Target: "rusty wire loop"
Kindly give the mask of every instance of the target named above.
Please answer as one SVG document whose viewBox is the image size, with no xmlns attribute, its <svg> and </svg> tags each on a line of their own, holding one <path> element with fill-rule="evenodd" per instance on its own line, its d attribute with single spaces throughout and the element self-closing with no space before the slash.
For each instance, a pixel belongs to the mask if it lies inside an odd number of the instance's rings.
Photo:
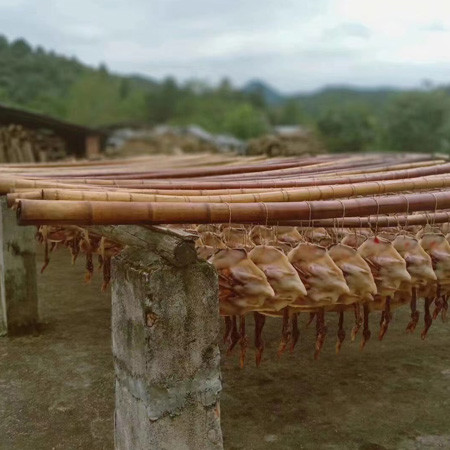
<svg viewBox="0 0 450 450">
<path fill-rule="evenodd" d="M 408 197 L 405 196 L 407 195 L 401 194 L 405 200 L 406 202 L 406 212 L 404 228 L 406 229 L 408 225 L 408 220 L 410 212 L 410 206 Z"/>
<path fill-rule="evenodd" d="M 435 200 L 435 206 L 433 218 L 433 224 L 432 226 L 434 227 L 436 223 L 436 215 L 438 207 L 438 200 L 434 192 L 431 192 L 431 196 L 432 194 Z"/>
</svg>

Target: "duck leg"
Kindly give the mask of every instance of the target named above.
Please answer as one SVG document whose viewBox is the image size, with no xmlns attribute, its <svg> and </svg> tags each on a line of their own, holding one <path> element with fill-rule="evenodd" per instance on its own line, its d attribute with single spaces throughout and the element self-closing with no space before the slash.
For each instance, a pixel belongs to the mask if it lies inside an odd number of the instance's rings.
<svg viewBox="0 0 450 450">
<path fill-rule="evenodd" d="M 80 252 L 80 244 L 81 238 L 79 237 L 75 237 L 72 241 L 70 245 L 70 250 L 72 258 L 72 264 L 74 264 Z"/>
<path fill-rule="evenodd" d="M 254 312 L 255 330 L 255 336 L 256 358 L 256 366 L 259 367 L 261 363 L 263 351 L 264 351 L 264 342 L 262 336 L 263 327 L 265 326 L 266 316 L 257 312 Z"/>
<path fill-rule="evenodd" d="M 369 327 L 369 307 L 366 303 L 363 306 L 363 337 L 360 345 L 360 349 L 361 351 L 365 347 L 366 343 L 370 338 L 371 337 L 371 333 Z"/>
<path fill-rule="evenodd" d="M 47 237 L 44 237 L 44 263 L 41 269 L 41 274 L 42 274 L 48 265 L 50 261 L 49 256 L 49 248 L 48 241 Z"/>
<path fill-rule="evenodd" d="M 410 305 L 411 311 L 411 319 L 406 328 L 407 333 L 408 332 L 414 332 L 418 322 L 420 314 L 417 310 L 417 291 L 415 287 L 413 287 L 412 290 L 412 296 Z"/>
<path fill-rule="evenodd" d="M 314 359 L 318 359 L 324 344 L 327 332 L 327 328 L 325 322 L 325 315 L 324 308 L 321 308 L 319 312 L 316 315 L 316 339 L 315 348 Z"/>
<path fill-rule="evenodd" d="M 89 253 L 86 253 L 86 267 L 85 282 L 88 283 L 91 281 L 94 270 L 93 257 L 92 253 L 91 252 L 87 252 Z"/>
<path fill-rule="evenodd" d="M 232 317 L 232 327 L 230 337 L 230 342 L 229 346 L 227 350 L 227 355 L 230 355 L 232 351 L 240 339 L 240 334 L 238 330 L 237 323 L 237 318 L 234 314 Z"/>
<path fill-rule="evenodd" d="M 444 306 L 444 299 L 443 301 L 444 296 L 440 296 L 436 298 L 435 303 L 435 308 L 433 312 L 433 316 L 432 317 L 435 321 L 441 312 Z"/>
<path fill-rule="evenodd" d="M 224 344 L 229 343 L 227 344 L 231 343 L 232 322 L 232 318 L 229 316 L 225 316 L 224 318 L 225 330 L 223 338 L 223 342 Z"/>
<path fill-rule="evenodd" d="M 291 333 L 292 337 L 290 350 L 292 353 L 299 339 L 300 334 L 298 324 L 298 313 L 293 313 L 291 319 Z"/>
<path fill-rule="evenodd" d="M 433 300 L 429 298 L 425 298 L 424 315 L 424 323 L 425 325 L 423 330 L 421 333 L 421 338 L 424 339 L 426 338 L 428 331 L 431 326 L 432 322 L 432 317 L 430 311 L 430 304 L 431 306 Z"/>
<path fill-rule="evenodd" d="M 316 313 L 312 312 L 309 315 L 309 319 L 306 325 L 306 327 L 309 327 L 313 321 L 316 315 Z"/>
<path fill-rule="evenodd" d="M 248 346 L 248 338 L 246 334 L 245 323 L 245 316 L 241 315 L 243 316 L 240 316 L 240 337 L 239 342 L 241 351 L 240 352 L 240 367 L 243 368 L 245 363 L 245 359 Z"/>
<path fill-rule="evenodd" d="M 289 325 L 290 320 L 289 307 L 284 307 L 283 312 L 282 336 L 279 346 L 277 354 L 279 358 L 282 354 L 283 354 L 287 346 L 291 339 L 291 331 Z"/>
<path fill-rule="evenodd" d="M 448 295 L 445 295 L 442 297 L 443 301 L 443 306 L 441 316 L 443 322 L 446 322 L 447 318 L 448 304 Z"/>
<path fill-rule="evenodd" d="M 352 306 L 354 306 L 355 324 L 351 332 L 351 339 L 352 343 L 355 340 L 358 333 L 361 327 L 362 323 L 361 311 L 360 306 L 357 302 Z"/>
<path fill-rule="evenodd" d="M 344 313 L 345 312 L 341 311 L 337 314 L 339 314 L 338 328 L 338 332 L 337 335 L 338 339 L 336 343 L 336 353 L 338 354 L 340 351 L 341 347 L 346 335 L 345 330 L 343 326 L 344 320 Z"/>
<path fill-rule="evenodd" d="M 111 277 L 111 258 L 112 257 L 108 256 L 103 259 L 103 265 L 102 269 L 103 273 L 103 277 L 102 292 L 105 292 L 110 283 Z"/>
<path fill-rule="evenodd" d="M 381 341 L 388 330 L 389 324 L 392 318 L 392 314 L 390 308 L 391 299 L 389 295 L 386 298 L 385 309 L 383 312 L 382 316 L 382 320 L 378 339 Z"/>
</svg>

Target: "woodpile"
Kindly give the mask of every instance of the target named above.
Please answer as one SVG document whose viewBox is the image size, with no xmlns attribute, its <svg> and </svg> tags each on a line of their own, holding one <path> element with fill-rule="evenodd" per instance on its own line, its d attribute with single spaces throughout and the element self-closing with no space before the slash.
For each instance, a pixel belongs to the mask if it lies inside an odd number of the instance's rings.
<svg viewBox="0 0 450 450">
<path fill-rule="evenodd" d="M 315 358 L 319 355 L 328 336 L 327 321 L 337 320 L 336 352 L 340 351 L 344 341 L 360 339 L 360 349 L 364 348 L 372 335 L 369 318 L 376 313 L 379 317 L 378 340 L 385 338 L 396 309 L 410 307 L 410 319 L 404 329 L 411 333 L 418 327 L 422 316 L 421 337 L 425 339 L 434 320 L 440 317 L 446 319 L 450 288 L 450 165 L 446 160 L 428 155 L 369 154 L 365 155 L 322 155 L 314 158 L 262 159 L 239 159 L 219 155 L 137 159 L 111 162 L 2 166 L 0 189 L 17 212 L 19 223 L 39 225 L 39 237 L 46 246 L 46 265 L 50 249 L 59 244 L 67 246 L 75 257 L 81 252 L 86 254 L 87 280 L 94 269 L 93 256 L 99 255 L 106 288 L 109 281 L 110 258 L 119 252 L 124 244 L 101 234 L 104 225 L 164 225 L 188 231 L 193 237 L 198 256 L 215 266 L 219 275 L 220 311 L 225 321 L 225 340 L 229 354 L 239 344 L 241 365 L 245 363 L 249 339 L 246 332 L 248 317 L 254 317 L 256 361 L 260 365 L 264 348 L 263 329 L 267 317 L 280 318 L 281 336 L 278 353 L 294 348 L 300 337 L 298 314 L 306 315 L 316 326 Z M 350 317 L 350 340 L 345 327 Z"/>
<path fill-rule="evenodd" d="M 57 136 L 44 130 L 32 130 L 26 129 L 19 125 L 12 125 L 0 127 L 0 163 L 28 163 L 54 161 L 60 160 L 66 158 L 67 154 L 64 141 Z"/>
<path fill-rule="evenodd" d="M 287 136 L 267 135 L 257 138 L 252 139 L 248 141 L 247 150 L 247 155 L 265 155 L 269 157 L 292 156 L 304 156 L 322 154 L 326 151 L 324 148 L 312 132 L 307 134 L 295 136 Z"/>
</svg>

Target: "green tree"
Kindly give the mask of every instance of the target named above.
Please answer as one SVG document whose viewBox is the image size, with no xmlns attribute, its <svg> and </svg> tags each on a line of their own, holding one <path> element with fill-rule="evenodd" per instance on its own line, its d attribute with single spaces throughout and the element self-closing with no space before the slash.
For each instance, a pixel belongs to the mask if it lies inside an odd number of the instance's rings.
<svg viewBox="0 0 450 450">
<path fill-rule="evenodd" d="M 119 112 L 120 98 L 120 94 L 119 85 L 111 80 L 103 73 L 99 72 L 85 75 L 73 85 L 69 93 L 68 99 L 67 114 L 68 119 L 81 124 L 96 126 L 104 125 L 110 123 L 116 123 L 121 120 Z"/>
<path fill-rule="evenodd" d="M 10 44 L 11 52 L 17 57 L 21 57 L 31 53 L 32 49 L 30 45 L 28 44 L 26 40 L 22 39 L 17 39 Z"/>
<path fill-rule="evenodd" d="M 225 115 L 224 120 L 224 129 L 229 133 L 242 139 L 247 139 L 259 136 L 267 132 L 268 130 L 268 124 L 264 115 L 250 104 L 247 103 L 238 105 L 234 108 L 229 110 Z"/>
<path fill-rule="evenodd" d="M 171 119 L 175 114 L 180 93 L 176 81 L 173 77 L 167 77 L 162 83 L 160 87 L 148 94 L 147 103 L 148 101 L 149 118 L 151 122 L 158 123 L 164 123 Z"/>
<path fill-rule="evenodd" d="M 374 120 L 363 104 L 349 104 L 348 105 L 332 108 L 322 115 L 317 122 L 317 126 L 319 133 L 328 149 L 333 152 L 358 152 L 366 150 L 375 141 L 375 131 Z"/>
<path fill-rule="evenodd" d="M 387 148 L 398 151 L 425 152 L 448 151 L 450 135 L 450 103 L 448 93 L 443 90 L 439 89 L 431 91 L 419 91 L 403 93 L 393 98 L 387 108 L 385 117 L 384 138 Z"/>
<path fill-rule="evenodd" d="M 298 100 L 293 98 L 287 100 L 280 106 L 272 109 L 270 116 L 273 123 L 279 125 L 296 125 L 300 124 L 306 120 L 304 116 Z"/>
</svg>

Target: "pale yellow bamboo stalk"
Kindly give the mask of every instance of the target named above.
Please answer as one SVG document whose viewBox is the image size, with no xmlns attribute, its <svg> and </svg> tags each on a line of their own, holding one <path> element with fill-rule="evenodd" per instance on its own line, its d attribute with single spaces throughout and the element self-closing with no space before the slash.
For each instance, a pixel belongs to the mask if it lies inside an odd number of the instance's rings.
<svg viewBox="0 0 450 450">
<path fill-rule="evenodd" d="M 148 194 L 116 191 L 108 191 L 48 189 L 24 193 L 8 194 L 8 201 L 11 205 L 15 199 L 26 198 L 49 200 L 75 200 L 129 202 L 174 202 L 213 203 L 241 203 L 264 202 L 291 202 L 321 200 L 362 196 L 368 196 L 399 192 L 443 189 L 450 187 L 450 176 L 426 177 L 411 179 L 375 182 L 330 186 L 321 186 L 288 190 L 279 190 L 268 192 L 247 194 L 186 196 Z"/>
</svg>

